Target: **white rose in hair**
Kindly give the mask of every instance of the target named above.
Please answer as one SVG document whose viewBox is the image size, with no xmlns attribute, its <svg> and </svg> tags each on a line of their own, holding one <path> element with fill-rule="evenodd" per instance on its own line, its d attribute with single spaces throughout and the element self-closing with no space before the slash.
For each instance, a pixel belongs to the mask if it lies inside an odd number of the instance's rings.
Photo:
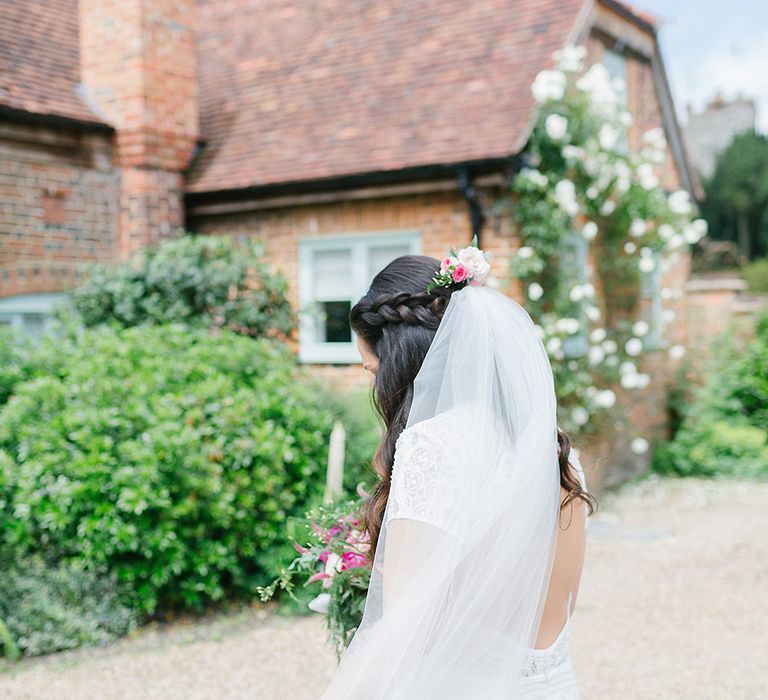
<svg viewBox="0 0 768 700">
<path fill-rule="evenodd" d="M 472 246 L 461 249 L 458 253 L 458 257 L 461 262 L 471 273 L 471 277 L 470 284 L 476 285 L 480 285 L 484 284 L 488 275 L 490 270 L 490 266 L 481 250 Z"/>
</svg>

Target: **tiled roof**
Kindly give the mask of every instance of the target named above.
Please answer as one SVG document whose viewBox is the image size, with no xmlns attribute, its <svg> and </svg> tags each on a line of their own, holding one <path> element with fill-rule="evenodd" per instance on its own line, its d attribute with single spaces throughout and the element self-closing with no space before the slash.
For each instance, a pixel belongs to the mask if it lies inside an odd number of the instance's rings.
<svg viewBox="0 0 768 700">
<path fill-rule="evenodd" d="M 201 90 L 201 130 L 207 142 L 189 174 L 188 187 L 193 192 L 221 190 L 507 156 L 523 147 L 533 108 L 530 86 L 536 74 L 550 63 L 552 52 L 568 42 L 585 0 L 353 0 L 198 0 L 198 49 Z"/>
<path fill-rule="evenodd" d="M 91 111 L 78 95 L 76 87 L 79 80 L 78 20 L 77 0 L 3 0 L 0 12 L 0 106 L 41 115 L 49 115 L 100 124 L 104 121 Z"/>
</svg>

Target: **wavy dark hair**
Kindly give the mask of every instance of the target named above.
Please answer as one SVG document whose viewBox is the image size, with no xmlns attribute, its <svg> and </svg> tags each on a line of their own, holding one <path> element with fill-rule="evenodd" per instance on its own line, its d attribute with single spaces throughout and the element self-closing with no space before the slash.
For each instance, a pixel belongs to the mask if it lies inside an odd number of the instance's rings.
<svg viewBox="0 0 768 700">
<path fill-rule="evenodd" d="M 373 459 L 373 465 L 379 479 L 362 505 L 361 516 L 363 526 L 370 536 L 371 546 L 368 557 L 373 557 L 390 489 L 390 480 L 397 438 L 405 428 L 413 397 L 413 385 L 448 304 L 453 288 L 438 287 L 429 293 L 425 291 L 441 264 L 437 259 L 425 256 L 406 255 L 395 259 L 375 276 L 368 291 L 351 309 L 350 322 L 355 333 L 364 340 L 379 361 L 373 387 L 373 403 L 385 424 L 382 439 Z M 567 494 L 561 504 L 561 510 L 578 498 L 586 502 L 591 516 L 597 506 L 593 495 L 584 491 L 578 478 L 569 464 L 570 442 L 566 434 L 558 429 L 560 484 Z"/>
</svg>

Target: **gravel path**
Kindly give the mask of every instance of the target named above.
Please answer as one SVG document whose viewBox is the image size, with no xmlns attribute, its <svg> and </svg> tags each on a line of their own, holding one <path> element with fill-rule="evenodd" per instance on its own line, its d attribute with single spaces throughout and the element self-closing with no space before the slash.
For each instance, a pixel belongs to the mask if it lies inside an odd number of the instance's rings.
<svg viewBox="0 0 768 700">
<path fill-rule="evenodd" d="M 600 515 L 591 522 L 587 564 L 575 617 L 575 659 L 583 698 L 604 700 L 665 699 L 768 699 L 768 546 L 768 484 L 650 479 L 603 498 Z M 190 623 L 147 628 L 137 635 L 103 649 L 81 650 L 25 661 L 0 674 L 0 697 L 10 700 L 169 700 L 314 699 L 336 665 L 319 617 L 281 618 L 259 607 L 242 612 Z"/>
</svg>

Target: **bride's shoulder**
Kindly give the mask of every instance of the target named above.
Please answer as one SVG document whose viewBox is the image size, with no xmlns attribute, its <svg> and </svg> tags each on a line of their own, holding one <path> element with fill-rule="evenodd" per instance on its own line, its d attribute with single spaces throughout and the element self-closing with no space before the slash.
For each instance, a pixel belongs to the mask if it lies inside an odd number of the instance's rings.
<svg viewBox="0 0 768 700">
<path fill-rule="evenodd" d="M 441 412 L 427 419 L 414 423 L 403 430 L 396 443 L 396 449 L 417 443 L 432 443 L 434 447 L 443 450 L 448 449 L 451 439 L 455 442 L 457 432 L 465 421 L 464 409 L 460 407 L 454 407 L 446 411 Z"/>
</svg>

